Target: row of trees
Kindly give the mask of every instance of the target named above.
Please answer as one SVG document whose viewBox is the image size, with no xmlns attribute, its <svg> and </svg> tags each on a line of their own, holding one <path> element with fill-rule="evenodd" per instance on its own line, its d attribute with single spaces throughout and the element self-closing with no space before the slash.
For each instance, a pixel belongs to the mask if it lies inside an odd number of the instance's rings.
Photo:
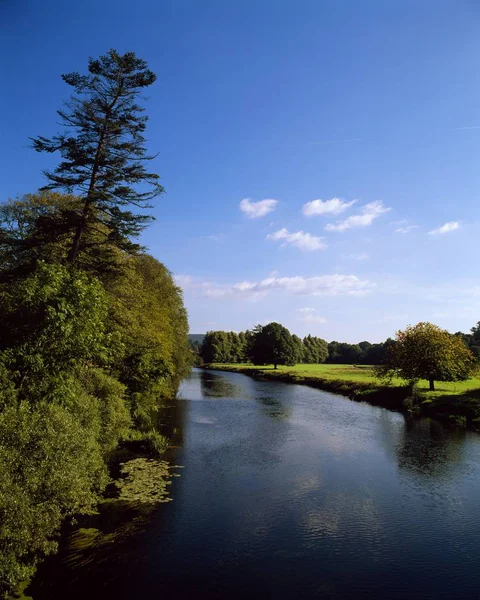
<svg viewBox="0 0 480 600">
<path fill-rule="evenodd" d="M 46 174 L 49 183 L 43 191 L 0 205 L 0 597 L 30 576 L 38 560 L 55 550 L 55 540 L 63 520 L 70 515 L 91 511 L 108 480 L 108 465 L 119 443 L 133 444 L 145 451 L 160 452 L 166 445 L 157 428 L 157 410 L 162 398 L 173 396 L 191 364 L 187 317 L 181 294 L 165 266 L 146 253 L 134 240 L 148 220 L 136 210 L 161 191 L 156 176 L 145 171 L 142 160 L 146 160 L 142 134 L 146 120 L 136 102 L 139 92 L 156 78 L 132 52 L 122 56 L 114 51 L 90 62 L 87 76 L 74 73 L 63 77 L 78 93 L 59 113 L 69 131 L 51 139 L 38 138 L 33 141 L 37 151 L 60 152 L 63 158 L 55 170 Z M 142 184 L 142 193 L 135 192 L 135 184 Z"/>
<path fill-rule="evenodd" d="M 214 331 L 207 332 L 201 345 L 196 344 L 192 347 L 198 357 L 197 364 L 222 363 L 239 363 L 251 361 L 257 364 L 267 364 L 275 362 L 267 360 L 267 353 L 270 357 L 267 347 L 281 345 L 281 350 L 270 356 L 279 358 L 278 364 L 313 363 L 323 363 L 328 355 L 328 344 L 320 338 L 309 335 L 302 340 L 297 336 L 292 334 L 284 327 L 274 322 L 266 326 L 256 326 L 253 330 L 239 333 L 234 332 Z"/>
<path fill-rule="evenodd" d="M 478 357 L 468 346 L 464 334 L 452 334 L 430 323 L 420 323 L 397 332 L 395 340 L 389 339 L 383 344 L 371 344 L 364 342 L 357 345 L 343 344 L 336 342 L 327 343 L 319 338 L 308 336 L 301 340 L 298 336 L 290 334 L 288 329 L 277 323 L 271 323 L 265 326 L 258 325 L 251 331 L 239 334 L 232 332 L 211 331 L 207 333 L 202 344 L 198 349 L 200 359 L 206 363 L 221 362 L 240 362 L 249 361 L 256 365 L 273 364 L 276 370 L 277 365 L 294 365 L 300 362 L 313 364 L 328 361 L 332 363 L 352 363 L 363 362 L 376 365 L 376 372 L 379 377 L 386 379 L 399 377 L 410 382 L 427 379 L 430 385 L 430 390 L 434 390 L 434 381 L 456 381 L 466 379 L 478 368 Z M 472 330 L 472 339 L 476 341 L 475 334 L 480 331 L 478 323 Z"/>
<path fill-rule="evenodd" d="M 294 363 L 316 364 L 324 362 L 342 364 L 379 364 L 384 360 L 386 351 L 393 340 L 389 339 L 385 343 L 373 344 L 365 341 L 358 344 L 341 343 L 334 341 L 328 343 L 321 338 L 309 335 L 301 339 L 294 334 L 289 334 L 291 343 L 295 347 L 294 354 Z M 202 344 L 197 343 L 192 347 L 197 356 L 197 363 L 200 359 L 204 363 L 238 363 L 254 361 L 253 347 L 252 342 L 259 333 L 263 331 L 263 327 L 257 326 L 253 330 L 239 333 L 219 331 L 209 331 L 205 336 Z"/>
</svg>

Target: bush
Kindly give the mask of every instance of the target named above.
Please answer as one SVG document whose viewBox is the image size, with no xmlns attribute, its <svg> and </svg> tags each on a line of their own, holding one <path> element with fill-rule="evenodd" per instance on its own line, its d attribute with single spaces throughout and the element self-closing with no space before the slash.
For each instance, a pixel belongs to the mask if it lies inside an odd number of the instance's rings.
<svg viewBox="0 0 480 600">
<path fill-rule="evenodd" d="M 94 414 L 89 416 L 90 399 L 85 396 L 78 403 L 75 412 L 54 404 L 40 403 L 33 406 L 25 400 L 17 406 L 10 406 L 0 414 L 0 591 L 9 589 L 23 579 L 31 575 L 38 559 L 57 550 L 54 538 L 65 516 L 90 511 L 97 497 L 107 482 L 107 475 L 98 440 L 99 424 Z"/>
</svg>

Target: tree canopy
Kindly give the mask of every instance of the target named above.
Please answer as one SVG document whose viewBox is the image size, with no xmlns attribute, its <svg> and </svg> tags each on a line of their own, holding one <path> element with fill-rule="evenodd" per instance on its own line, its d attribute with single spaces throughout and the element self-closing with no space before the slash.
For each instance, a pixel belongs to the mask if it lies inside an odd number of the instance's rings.
<svg viewBox="0 0 480 600">
<path fill-rule="evenodd" d="M 160 454 L 169 442 L 158 430 L 158 408 L 165 399 L 173 398 L 193 359 L 188 342 L 188 322 L 181 292 L 167 268 L 133 241 L 150 217 L 138 214 L 137 207 L 147 207 L 150 199 L 162 191 L 157 175 L 146 172 L 142 162 L 149 159 L 145 151 L 143 134 L 146 118 L 135 101 L 140 91 L 155 81 L 155 75 L 132 52 L 122 56 L 113 50 L 96 60 L 90 59 L 88 75 L 71 74 L 63 77 L 78 93 L 59 114 L 68 131 L 53 138 L 35 138 L 34 147 L 39 151 L 60 152 L 63 160 L 54 171 L 46 172 L 48 183 L 42 191 L 0 204 L 0 598 L 12 591 L 19 582 L 30 577 L 38 561 L 56 550 L 56 540 L 64 518 L 92 511 L 109 480 L 108 467 L 117 448 Z"/>
<path fill-rule="evenodd" d="M 390 345 L 384 363 L 376 370 L 381 377 L 389 377 L 396 376 L 412 382 L 422 379 L 429 380 L 430 390 L 435 390 L 434 381 L 455 381 L 468 379 L 475 368 L 476 363 L 473 355 L 460 337 L 427 322 L 421 322 L 414 326 L 409 326 L 403 331 L 397 331 L 395 343 Z"/>
<path fill-rule="evenodd" d="M 273 364 L 275 369 L 280 365 L 293 365 L 297 363 L 299 359 L 299 354 L 298 345 L 293 338 L 288 329 L 278 323 L 273 322 L 264 326 L 258 325 L 252 332 L 248 352 L 250 360 L 255 364 L 260 365 Z"/>
<path fill-rule="evenodd" d="M 69 193 L 77 193 L 81 198 L 78 208 L 64 213 L 60 229 L 70 229 L 72 234 L 67 255 L 68 262 L 75 262 L 80 251 L 86 230 L 99 230 L 106 241 L 128 251 L 136 248 L 132 241 L 152 217 L 133 212 L 129 207 L 148 208 L 150 200 L 163 191 L 158 175 L 147 171 L 143 163 L 154 158 L 146 153 L 144 133 L 147 120 L 138 101 L 140 91 L 154 83 L 156 77 L 144 61 L 131 52 L 122 55 L 111 49 L 107 54 L 96 59 L 90 58 L 86 75 L 73 72 L 62 76 L 65 83 L 74 89 L 75 93 L 62 109 L 57 111 L 65 131 L 50 138 L 42 136 L 32 138 L 33 148 L 39 152 L 60 153 L 62 160 L 53 171 L 44 171 L 48 184 L 43 188 L 47 190 L 62 189 Z"/>
</svg>

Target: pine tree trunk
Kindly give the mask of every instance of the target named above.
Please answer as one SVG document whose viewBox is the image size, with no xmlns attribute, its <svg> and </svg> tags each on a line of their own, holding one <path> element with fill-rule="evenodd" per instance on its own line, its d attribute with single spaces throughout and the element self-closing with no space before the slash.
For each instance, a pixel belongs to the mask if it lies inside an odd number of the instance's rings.
<svg viewBox="0 0 480 600">
<path fill-rule="evenodd" d="M 430 391 L 434 391 L 435 390 L 434 383 L 434 379 L 429 379 L 429 389 Z"/>
<path fill-rule="evenodd" d="M 67 259 L 69 263 L 74 263 L 78 255 L 81 239 L 86 229 L 87 221 L 93 201 L 93 195 L 95 191 L 100 162 L 100 158 L 104 148 L 105 139 L 107 134 L 110 118 L 111 111 L 119 97 L 120 93 L 119 91 L 115 98 L 106 111 L 105 116 L 105 123 L 99 138 L 87 195 L 80 222 L 76 229 L 73 241 Z"/>
<path fill-rule="evenodd" d="M 87 199 L 84 206 L 82 213 L 81 220 L 76 229 L 72 245 L 69 251 L 67 259 L 70 264 L 75 262 L 79 252 L 80 244 L 81 239 L 86 229 L 88 215 L 90 210 L 91 205 L 92 201 Z"/>
<path fill-rule="evenodd" d="M 277 364 L 274 364 L 274 369 L 277 369 Z"/>
</svg>

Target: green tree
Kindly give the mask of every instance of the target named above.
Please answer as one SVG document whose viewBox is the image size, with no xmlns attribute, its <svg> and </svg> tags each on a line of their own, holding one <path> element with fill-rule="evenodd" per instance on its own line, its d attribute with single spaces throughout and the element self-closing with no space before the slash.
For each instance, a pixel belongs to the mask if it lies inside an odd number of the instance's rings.
<svg viewBox="0 0 480 600">
<path fill-rule="evenodd" d="M 110 364 L 119 350 L 120 339 L 107 330 L 108 299 L 101 283 L 83 273 L 72 271 L 61 265 L 48 265 L 40 263 L 36 271 L 26 278 L 13 285 L 5 286 L 0 297 L 0 356 L 3 362 L 11 370 L 13 379 L 23 395 L 32 394 L 34 389 L 43 390 L 44 397 L 52 395 L 59 385 L 62 389 L 65 375 L 73 373 L 83 366 L 104 366 Z"/>
<path fill-rule="evenodd" d="M 142 115 L 143 109 L 137 102 L 141 90 L 153 84 L 156 78 L 155 74 L 147 68 L 147 64 L 132 52 L 122 55 L 111 49 L 107 54 L 89 61 L 87 76 L 75 72 L 63 75 L 63 80 L 77 92 L 63 108 L 57 111 L 66 131 L 51 138 L 43 137 L 32 138 L 34 149 L 39 152 L 60 152 L 62 160 L 54 170 L 44 172 L 49 182 L 44 189 L 65 189 L 68 193 L 77 192 L 82 198 L 81 207 L 69 215 L 68 224 L 73 234 L 67 256 L 69 262 L 75 262 L 83 244 L 85 231 L 95 229 L 99 222 L 108 227 L 104 234 L 105 240 L 129 252 L 139 248 L 130 238 L 138 236 L 150 217 L 133 212 L 128 207 L 148 208 L 152 199 L 163 191 L 158 175 L 147 171 L 143 163 L 155 157 L 147 155 L 144 134 L 148 117 Z M 135 189 L 140 183 L 142 191 Z"/>
<path fill-rule="evenodd" d="M 275 369 L 279 365 L 293 365 L 297 363 L 299 358 L 298 353 L 298 347 L 287 328 L 278 323 L 273 322 L 265 326 L 256 326 L 252 333 L 252 338 L 249 353 L 250 360 L 255 364 L 260 365 L 273 364 Z"/>
<path fill-rule="evenodd" d="M 320 338 L 314 336 L 308 335 L 303 339 L 304 353 L 304 357 L 303 362 L 310 364 L 316 364 L 323 363 L 327 358 L 329 353 L 328 350 L 328 345 L 326 341 Z"/>
<path fill-rule="evenodd" d="M 124 352 L 112 367 L 118 378 L 127 387 L 134 423 L 138 429 L 145 432 L 152 431 L 161 398 L 173 398 L 180 382 L 191 368 L 192 358 L 188 340 L 188 321 L 180 289 L 175 285 L 172 275 L 164 265 L 149 255 L 127 256 L 123 275 L 106 284 L 111 306 L 110 326 L 120 339 Z"/>
<path fill-rule="evenodd" d="M 49 263 L 66 264 L 78 213 L 82 211 L 83 201 L 81 197 L 46 190 L 35 194 L 28 194 L 16 200 L 10 200 L 0 206 L 0 282 L 10 282 L 27 275 L 35 270 L 38 261 Z M 103 280 L 118 276 L 124 262 L 124 252 L 110 236 L 109 218 L 104 214 L 99 213 L 96 225 L 88 228 L 84 233 L 75 265 L 77 269 L 89 272 Z"/>
<path fill-rule="evenodd" d="M 305 359 L 305 347 L 303 343 L 301 338 L 294 334 L 291 335 L 291 336 L 293 344 L 296 346 L 296 361 L 294 362 L 299 362 L 301 363 L 306 362 Z"/>
<path fill-rule="evenodd" d="M 473 354 L 465 345 L 462 339 L 428 322 L 421 322 L 414 326 L 409 326 L 403 331 L 397 331 L 395 343 L 388 346 L 385 362 L 377 368 L 377 373 L 382 377 L 388 377 L 397 376 L 403 379 L 413 382 L 423 379 L 429 380 L 429 389 L 434 391 L 434 381 L 455 381 L 469 379 L 475 368 L 475 362 Z"/>
</svg>

